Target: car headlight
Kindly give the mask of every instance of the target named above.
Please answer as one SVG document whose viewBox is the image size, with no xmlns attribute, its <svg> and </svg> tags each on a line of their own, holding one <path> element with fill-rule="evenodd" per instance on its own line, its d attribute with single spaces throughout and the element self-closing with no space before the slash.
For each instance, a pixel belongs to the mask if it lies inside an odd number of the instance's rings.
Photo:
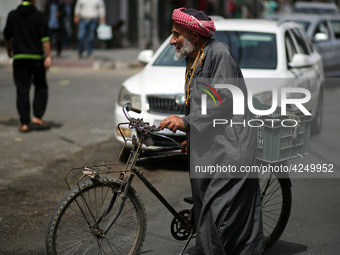
<svg viewBox="0 0 340 255">
<path fill-rule="evenodd" d="M 141 108 L 141 96 L 139 95 L 133 94 L 127 90 L 124 86 L 122 86 L 120 92 L 119 91 L 118 104 L 121 106 L 123 106 L 127 103 L 131 103 L 134 108 L 142 109 Z"/>
</svg>

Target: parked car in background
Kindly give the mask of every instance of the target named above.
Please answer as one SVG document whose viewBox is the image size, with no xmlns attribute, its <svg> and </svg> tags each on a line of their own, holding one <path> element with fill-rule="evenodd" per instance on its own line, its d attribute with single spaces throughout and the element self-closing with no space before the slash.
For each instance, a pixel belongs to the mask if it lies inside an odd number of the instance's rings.
<svg viewBox="0 0 340 255">
<path fill-rule="evenodd" d="M 335 3 L 329 2 L 295 2 L 294 6 L 293 7 L 293 12 L 298 13 L 305 13 L 324 14 L 339 14 L 339 10 Z"/>
<path fill-rule="evenodd" d="M 324 77 L 321 57 L 314 48 L 301 26 L 293 22 L 284 22 L 279 25 L 276 21 L 260 20 L 235 20 L 229 19 L 215 22 L 216 27 L 215 38 L 228 44 L 237 58 L 246 81 L 247 87 L 252 89 L 255 96 L 264 103 L 271 104 L 272 96 L 272 88 L 289 87 L 293 86 L 307 88 L 311 93 L 312 98 L 305 107 L 312 111 L 314 130 L 320 131 L 322 122 L 323 89 Z M 121 108 L 126 102 L 131 102 L 133 106 L 142 110 L 143 118 L 151 124 L 157 125 L 166 117 L 173 114 L 180 116 L 184 114 L 184 90 L 185 60 L 178 60 L 175 56 L 175 47 L 169 44 L 170 36 L 160 47 L 154 55 L 149 49 L 139 54 L 139 60 L 148 63 L 143 70 L 125 81 L 121 88 L 115 108 L 115 125 L 126 120 Z M 252 79 L 277 79 L 282 78 L 264 86 L 247 82 Z M 174 134 L 164 129 L 164 133 L 180 141 L 184 139 L 184 133 L 178 132 Z M 124 135 L 128 137 L 132 136 L 131 130 L 125 128 Z M 118 131 L 115 137 L 122 143 L 122 139 Z M 155 146 L 165 145 L 155 139 Z"/>
<path fill-rule="evenodd" d="M 300 24 L 304 29 L 314 45 L 316 49 L 320 54 L 322 58 L 323 62 L 325 77 L 340 77 L 340 15 L 326 15 L 304 14 L 297 14 L 282 15 L 278 15 L 270 17 L 281 22 L 290 21 L 294 21 Z"/>
</svg>

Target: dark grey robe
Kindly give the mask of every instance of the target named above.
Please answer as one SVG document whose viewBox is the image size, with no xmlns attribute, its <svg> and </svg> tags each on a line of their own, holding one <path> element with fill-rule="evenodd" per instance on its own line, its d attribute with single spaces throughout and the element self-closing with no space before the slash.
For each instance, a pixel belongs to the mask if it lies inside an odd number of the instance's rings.
<svg viewBox="0 0 340 255">
<path fill-rule="evenodd" d="M 212 119 L 217 118 L 233 119 L 235 121 L 241 121 L 250 119 L 251 115 L 246 106 L 245 116 L 233 116 L 232 96 L 227 89 L 217 90 L 224 106 L 214 105 L 213 101 L 208 99 L 208 115 L 201 115 L 201 91 L 198 81 L 202 81 L 211 85 L 222 83 L 232 84 L 238 87 L 247 95 L 245 84 L 240 69 L 227 45 L 212 39 L 207 44 L 204 49 L 204 58 L 202 64 L 196 68 L 190 88 L 190 103 L 187 107 L 184 123 L 188 131 L 191 177 L 192 192 L 194 204 L 194 220 L 197 228 L 196 239 L 196 254 L 213 255 L 255 254 L 263 251 L 263 238 L 261 204 L 258 180 L 248 174 L 218 173 L 200 178 L 193 178 L 192 173 L 194 165 L 214 165 L 214 164 L 235 166 L 239 169 L 241 165 L 250 165 L 255 164 L 256 152 L 256 129 L 238 125 L 231 127 L 226 125 L 222 125 L 212 130 Z"/>
</svg>

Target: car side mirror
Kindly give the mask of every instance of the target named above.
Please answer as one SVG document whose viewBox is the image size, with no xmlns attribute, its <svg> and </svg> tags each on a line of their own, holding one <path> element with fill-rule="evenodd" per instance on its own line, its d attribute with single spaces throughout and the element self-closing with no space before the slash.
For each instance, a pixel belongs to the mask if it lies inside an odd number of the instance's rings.
<svg viewBox="0 0 340 255">
<path fill-rule="evenodd" d="M 292 61 L 287 64 L 292 68 L 300 68 L 305 67 L 313 65 L 312 64 L 310 56 L 306 55 L 307 54 L 302 54 L 298 53 L 293 56 Z"/>
<path fill-rule="evenodd" d="M 145 50 L 141 51 L 138 55 L 138 58 L 136 59 L 142 63 L 146 64 L 150 62 L 152 58 L 154 53 L 153 52 L 152 50 Z"/>
<path fill-rule="evenodd" d="M 315 37 L 313 38 L 315 42 L 320 42 L 329 40 L 329 38 L 327 34 L 323 33 L 317 33 L 313 36 Z"/>
</svg>

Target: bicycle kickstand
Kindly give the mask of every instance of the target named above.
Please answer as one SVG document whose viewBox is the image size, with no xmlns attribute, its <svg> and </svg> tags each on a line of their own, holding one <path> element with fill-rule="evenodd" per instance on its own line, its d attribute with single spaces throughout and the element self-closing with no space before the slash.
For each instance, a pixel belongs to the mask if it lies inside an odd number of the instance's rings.
<svg viewBox="0 0 340 255">
<path fill-rule="evenodd" d="M 185 245 L 183 249 L 179 255 L 184 255 L 184 253 L 186 249 L 194 234 L 194 231 L 191 231 L 191 233 L 188 239 L 188 240 Z"/>
</svg>

